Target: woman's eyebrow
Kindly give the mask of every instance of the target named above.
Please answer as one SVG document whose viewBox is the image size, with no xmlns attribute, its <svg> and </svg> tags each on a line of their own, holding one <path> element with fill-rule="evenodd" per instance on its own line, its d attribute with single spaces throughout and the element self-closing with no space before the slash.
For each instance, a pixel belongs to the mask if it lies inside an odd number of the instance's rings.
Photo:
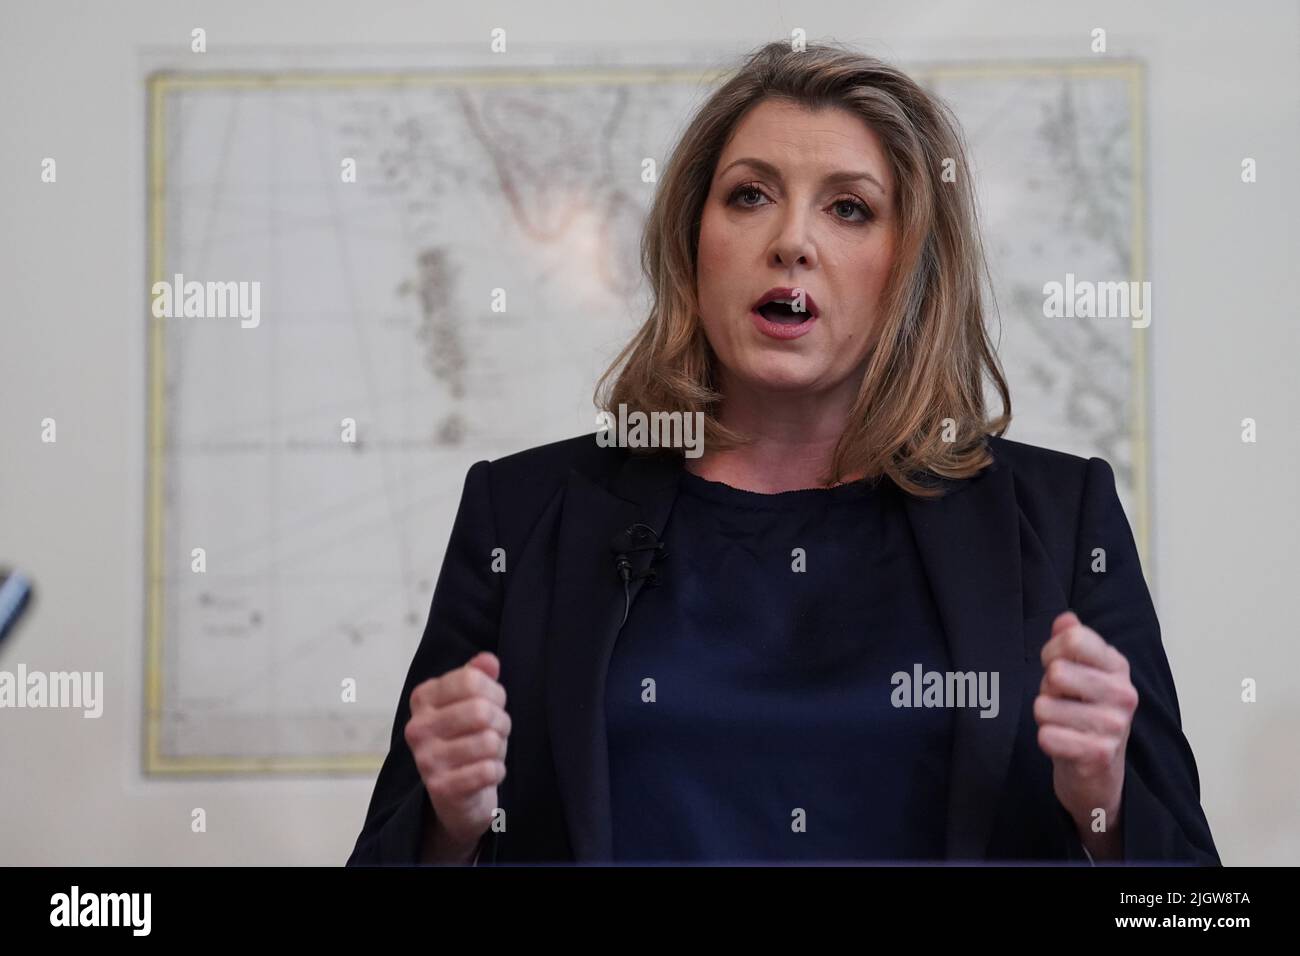
<svg viewBox="0 0 1300 956">
<path fill-rule="evenodd" d="M 844 170 L 833 172 L 824 177 L 823 184 L 836 185 L 850 182 L 863 181 L 870 182 L 882 193 L 886 193 L 885 188 L 877 178 L 867 171 L 856 171 Z M 744 157 L 735 160 L 718 173 L 720 177 L 732 168 L 738 165 L 747 165 L 762 173 L 776 179 L 779 183 L 783 178 L 781 172 L 776 166 L 764 160 L 750 157 Z"/>
</svg>

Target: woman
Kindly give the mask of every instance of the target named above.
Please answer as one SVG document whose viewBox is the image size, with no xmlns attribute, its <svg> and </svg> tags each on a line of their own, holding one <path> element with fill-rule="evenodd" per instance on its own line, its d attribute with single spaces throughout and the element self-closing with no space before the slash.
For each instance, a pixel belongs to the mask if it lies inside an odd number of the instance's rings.
<svg viewBox="0 0 1300 956">
<path fill-rule="evenodd" d="M 956 125 L 943 106 L 901 72 L 848 50 L 763 47 L 700 109 L 675 151 L 648 220 L 642 256 L 655 297 L 651 316 L 599 383 L 602 408 L 692 416 L 703 423 L 703 455 L 684 448 L 611 447 L 609 431 L 547 445 L 470 468 L 425 632 L 406 681 L 389 751 L 350 863 L 693 860 L 1171 860 L 1218 864 L 1157 623 L 1109 464 L 1005 440 L 1011 399 L 982 323 L 982 258 L 967 165 Z M 1002 415 L 988 419 L 982 391 L 986 374 L 1001 394 Z"/>
</svg>

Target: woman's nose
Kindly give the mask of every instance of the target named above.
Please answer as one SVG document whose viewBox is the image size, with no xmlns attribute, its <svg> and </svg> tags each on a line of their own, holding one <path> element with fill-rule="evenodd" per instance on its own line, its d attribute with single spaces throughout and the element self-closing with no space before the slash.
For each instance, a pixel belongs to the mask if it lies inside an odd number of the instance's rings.
<svg viewBox="0 0 1300 956">
<path fill-rule="evenodd" d="M 788 267 L 800 262 L 806 265 L 815 265 L 815 250 L 808 233 L 806 218 L 800 215 L 792 215 L 783 221 L 780 231 L 774 240 L 772 250 L 775 260 L 775 264 Z"/>
</svg>

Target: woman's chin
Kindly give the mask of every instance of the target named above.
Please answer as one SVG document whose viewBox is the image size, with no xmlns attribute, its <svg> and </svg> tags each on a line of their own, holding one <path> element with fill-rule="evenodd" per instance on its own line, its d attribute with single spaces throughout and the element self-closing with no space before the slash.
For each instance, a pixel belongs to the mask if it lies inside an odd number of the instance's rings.
<svg viewBox="0 0 1300 956">
<path fill-rule="evenodd" d="M 775 360 L 761 359 L 749 363 L 743 374 L 744 380 L 753 388 L 766 391 L 789 392 L 807 392 L 823 382 L 825 370 L 822 365 L 800 357 L 782 356 Z"/>
</svg>

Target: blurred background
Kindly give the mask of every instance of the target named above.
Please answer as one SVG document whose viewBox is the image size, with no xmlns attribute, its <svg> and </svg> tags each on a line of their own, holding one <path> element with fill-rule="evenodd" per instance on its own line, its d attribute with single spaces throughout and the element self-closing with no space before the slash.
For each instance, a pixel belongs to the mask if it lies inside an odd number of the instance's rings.
<svg viewBox="0 0 1300 956">
<path fill-rule="evenodd" d="M 662 2 L 653 5 L 330 3 L 54 3 L 6 7 L 0 15 L 0 273 L 7 298 L 0 338 L 0 564 L 33 578 L 38 598 L 0 651 L 0 670 L 103 672 L 103 711 L 0 708 L 0 864 L 342 864 L 360 829 L 410 658 L 420 637 L 465 473 L 473 462 L 595 429 L 592 385 L 647 310 L 636 250 L 657 171 L 694 108 L 744 53 L 772 39 L 838 40 L 897 63 L 951 104 L 970 143 L 996 297 L 995 335 L 1011 386 L 1014 418 L 1006 437 L 1110 460 L 1142 554 L 1201 779 L 1203 804 L 1225 864 L 1300 862 L 1300 654 L 1286 607 L 1299 572 L 1295 486 L 1300 454 L 1293 358 L 1300 349 L 1292 274 L 1300 255 L 1300 9 L 1295 2 L 1076 4 Z M 1043 286 L 1068 279 L 1150 282 L 1150 320 L 1045 318 Z M 154 282 L 256 283 L 256 317 L 153 317 Z"/>
</svg>

